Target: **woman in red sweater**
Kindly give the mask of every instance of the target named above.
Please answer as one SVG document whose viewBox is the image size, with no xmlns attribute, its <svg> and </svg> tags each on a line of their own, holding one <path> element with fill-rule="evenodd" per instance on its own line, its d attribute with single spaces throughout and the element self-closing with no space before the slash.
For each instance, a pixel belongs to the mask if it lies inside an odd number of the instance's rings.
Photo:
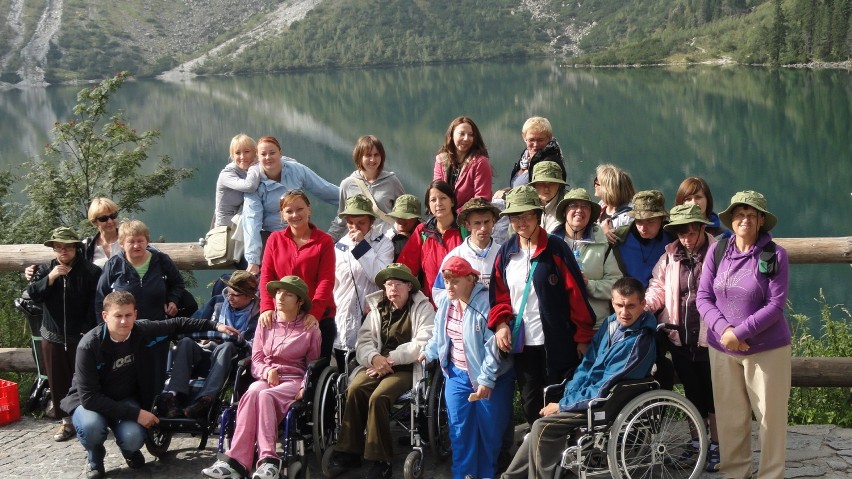
<svg viewBox="0 0 852 479">
<path fill-rule="evenodd" d="M 300 190 L 289 190 L 280 198 L 279 206 L 282 221 L 289 226 L 280 231 L 273 232 L 268 239 L 263 256 L 260 280 L 261 302 L 260 323 L 267 328 L 271 323 L 274 310 L 274 299 L 266 290 L 266 283 L 288 275 L 300 276 L 307 284 L 312 305 L 305 320 L 309 324 L 318 321 L 322 336 L 321 357 L 330 357 L 336 330 L 334 319 L 336 311 L 333 295 L 335 276 L 335 260 L 334 243 L 331 237 L 310 222 L 311 209 L 308 197 Z"/>
<path fill-rule="evenodd" d="M 483 197 L 489 199 L 493 196 L 492 185 L 493 170 L 488 157 L 488 152 L 479 130 L 473 120 L 465 116 L 460 116 L 453 120 L 446 131 L 444 143 L 436 155 L 433 173 L 433 180 L 442 180 L 447 182 L 453 190 L 456 202 L 459 208 L 474 197 Z"/>
</svg>

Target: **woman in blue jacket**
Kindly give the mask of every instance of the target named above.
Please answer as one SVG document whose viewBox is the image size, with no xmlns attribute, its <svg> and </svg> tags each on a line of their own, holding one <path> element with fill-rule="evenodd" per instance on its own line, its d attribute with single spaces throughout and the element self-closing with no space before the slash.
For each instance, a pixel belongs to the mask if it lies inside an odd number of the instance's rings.
<svg viewBox="0 0 852 479">
<path fill-rule="evenodd" d="M 446 296 L 439 301 L 434 332 L 420 359 L 438 360 L 445 377 L 445 394 L 453 454 L 453 477 L 459 479 L 469 476 L 480 478 L 495 477 L 497 459 L 500 451 L 499 442 L 512 415 L 513 373 L 511 359 L 501 359 L 495 343 L 494 334 L 488 327 L 489 296 L 487 288 L 477 282 L 479 274 L 463 257 L 450 257 L 443 267 L 442 272 L 446 285 Z"/>
</svg>

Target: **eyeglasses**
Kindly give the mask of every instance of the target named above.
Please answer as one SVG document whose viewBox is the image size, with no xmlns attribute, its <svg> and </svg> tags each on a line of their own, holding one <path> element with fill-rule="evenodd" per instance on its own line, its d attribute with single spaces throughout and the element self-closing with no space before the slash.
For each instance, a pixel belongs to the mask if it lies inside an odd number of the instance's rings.
<svg viewBox="0 0 852 479">
<path fill-rule="evenodd" d="M 118 218 L 119 213 L 120 212 L 116 211 L 112 213 L 112 214 L 99 216 L 95 218 L 98 222 L 105 223 L 109 220 L 114 220 Z"/>
<path fill-rule="evenodd" d="M 384 283 L 385 287 L 389 289 L 396 289 L 401 288 L 406 285 L 411 284 L 403 281 L 399 281 L 389 280 Z"/>
<path fill-rule="evenodd" d="M 583 202 L 572 202 L 567 205 L 568 210 L 569 209 L 591 209 L 591 205 L 589 203 Z"/>
<path fill-rule="evenodd" d="M 54 242 L 53 245 L 53 251 L 58 252 L 75 249 L 76 245 L 75 243 L 60 243 Z"/>
<path fill-rule="evenodd" d="M 511 223 L 536 221 L 536 214 L 532 212 L 528 212 L 521 214 L 509 215 L 509 219 Z"/>
<path fill-rule="evenodd" d="M 600 183 L 597 177 L 595 177 L 593 181 L 593 185 L 597 187 L 600 186 Z"/>
<path fill-rule="evenodd" d="M 287 191 L 282 195 L 282 198 L 295 195 L 298 196 L 306 196 L 302 189 L 291 189 Z"/>
</svg>

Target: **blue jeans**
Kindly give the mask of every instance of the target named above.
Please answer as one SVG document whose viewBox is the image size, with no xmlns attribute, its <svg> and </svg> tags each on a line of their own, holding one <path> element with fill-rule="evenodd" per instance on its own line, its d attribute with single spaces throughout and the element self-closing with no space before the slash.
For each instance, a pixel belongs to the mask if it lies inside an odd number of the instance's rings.
<svg viewBox="0 0 852 479">
<path fill-rule="evenodd" d="M 181 339 L 175 352 L 169 384 L 166 389 L 180 394 L 189 395 L 190 391 L 189 384 L 193 371 L 203 375 L 206 379 L 203 387 L 197 395 L 198 397 L 207 396 L 218 396 L 230 374 L 233 362 L 240 349 L 232 342 L 226 342 L 216 345 L 212 350 L 202 347 L 189 337 Z M 207 374 L 201 374 L 206 370 Z"/>
<path fill-rule="evenodd" d="M 96 412 L 88 410 L 81 405 L 76 408 L 72 416 L 72 421 L 77 433 L 78 439 L 87 452 L 87 459 L 90 465 L 97 467 L 102 467 L 106 452 L 104 444 L 108 434 L 108 428 L 112 430 L 116 439 L 116 443 L 125 458 L 141 449 L 147 436 L 147 430 L 134 420 L 121 420 L 104 416 Z M 132 399 L 126 399 L 118 402 L 139 407 L 138 401 Z"/>
</svg>

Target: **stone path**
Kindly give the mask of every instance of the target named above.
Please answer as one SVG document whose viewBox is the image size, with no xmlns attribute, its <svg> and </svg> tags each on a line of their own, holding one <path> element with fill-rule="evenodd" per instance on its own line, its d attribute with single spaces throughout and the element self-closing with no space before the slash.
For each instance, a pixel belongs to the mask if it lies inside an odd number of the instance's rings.
<svg viewBox="0 0 852 479">
<path fill-rule="evenodd" d="M 76 440 L 60 443 L 54 442 L 51 437 L 58 423 L 54 421 L 24 417 L 20 421 L 0 427 L 0 476 L 31 478 L 81 478 L 85 459 L 85 452 Z M 844 479 L 852 477 L 852 430 L 825 425 L 789 427 L 787 461 L 785 478 L 807 478 Z M 200 471 L 215 461 L 216 438 L 211 438 L 206 449 L 198 450 L 198 439 L 185 434 L 177 434 L 173 438 L 169 451 L 163 459 L 156 460 L 143 449 L 148 462 L 144 468 L 137 470 L 128 469 L 112 438 L 107 441 L 107 457 L 105 463 L 108 477 L 128 479 L 166 477 L 170 479 L 202 477 Z M 449 462 L 439 465 L 427 454 L 424 479 L 450 479 Z M 403 462 L 410 449 L 399 447 L 394 462 L 394 478 L 402 478 Z M 340 476 L 340 479 L 355 479 L 366 473 L 367 467 Z M 701 479 L 722 479 L 718 474 L 704 473 Z M 322 477 L 315 461 L 312 465 L 313 477 Z"/>
</svg>

